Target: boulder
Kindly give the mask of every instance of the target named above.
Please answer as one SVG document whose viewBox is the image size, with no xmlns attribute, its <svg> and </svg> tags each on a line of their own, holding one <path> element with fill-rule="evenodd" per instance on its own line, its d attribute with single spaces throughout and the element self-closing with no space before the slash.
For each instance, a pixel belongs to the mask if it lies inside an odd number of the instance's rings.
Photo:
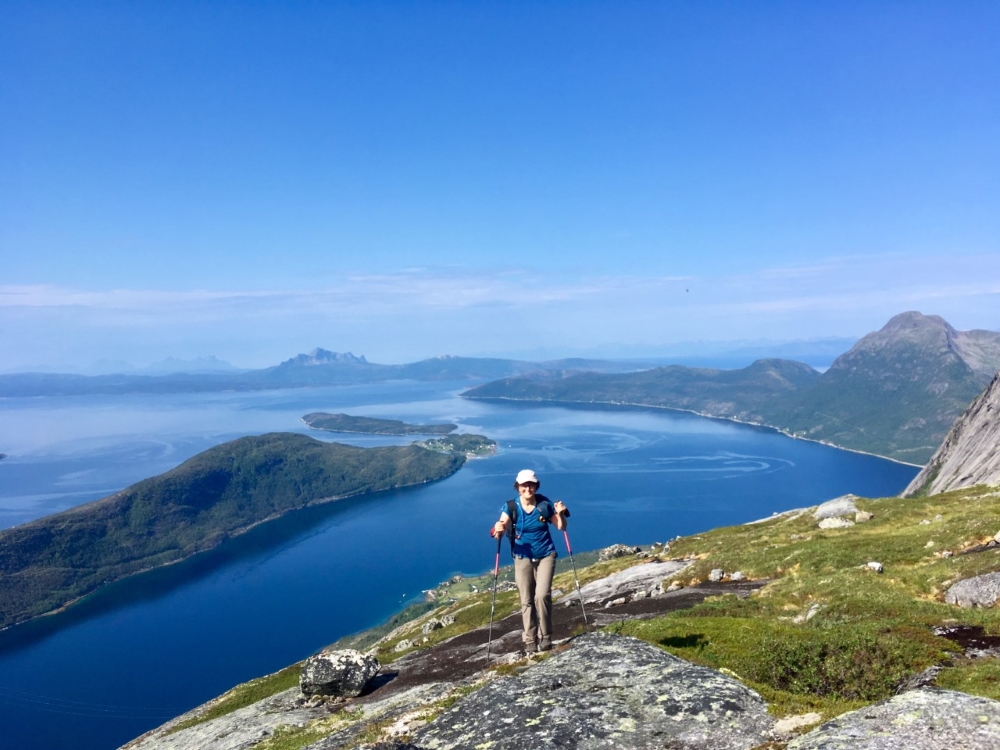
<svg viewBox="0 0 1000 750">
<path fill-rule="evenodd" d="M 857 496 L 852 494 L 848 494 L 825 502 L 818 506 L 813 513 L 814 518 L 818 520 L 857 514 L 857 509 L 855 503 Z"/>
<path fill-rule="evenodd" d="M 615 544 L 603 549 L 599 551 L 599 561 L 606 561 L 612 559 L 634 555 L 641 552 L 641 548 L 637 546 L 629 546 L 621 544 Z"/>
<path fill-rule="evenodd" d="M 514 677 L 498 679 L 453 705 L 430 724 L 416 731 L 411 742 L 429 750 L 482 747 L 492 750 L 536 750 L 542 747 L 659 749 L 748 750 L 769 740 L 773 724 L 762 698 L 750 688 L 714 670 L 690 664 L 640 640 L 596 631 L 574 639 L 570 647 Z"/>
<path fill-rule="evenodd" d="M 870 561 L 866 564 L 866 568 L 880 574 L 884 572 L 884 566 L 880 562 L 876 561 Z"/>
<path fill-rule="evenodd" d="M 789 743 L 788 750 L 831 750 L 835 748 L 849 748 L 853 750 L 983 750 L 996 750 L 1000 745 L 1000 702 L 959 692 L 924 688 L 900 694 L 883 702 L 841 715 Z"/>
<path fill-rule="evenodd" d="M 710 582 L 718 582 L 722 581 L 725 575 L 724 571 L 721 569 L 714 569 L 710 571 L 708 578 Z"/>
<path fill-rule="evenodd" d="M 955 582 L 948 590 L 945 597 L 947 603 L 957 605 L 961 607 L 992 607 L 1000 597 L 1000 572 L 994 572 Z"/>
<path fill-rule="evenodd" d="M 300 675 L 300 690 L 307 695 L 321 695 L 351 697 L 360 695 L 368 681 L 380 671 L 380 664 L 376 658 L 351 649 L 320 653 L 307 659 L 302 668 Z"/>
<path fill-rule="evenodd" d="M 730 581 L 739 582 L 745 580 L 746 578 L 745 574 L 741 571 L 737 571 L 732 573 L 730 577 Z"/>
<path fill-rule="evenodd" d="M 844 518 L 836 517 L 828 517 L 820 521 L 818 525 L 819 529 L 840 529 L 849 528 L 855 525 L 854 522 Z"/>
<path fill-rule="evenodd" d="M 869 521 L 874 518 L 874 514 L 870 512 L 858 510 L 855 514 L 855 523 L 863 523 Z"/>
</svg>

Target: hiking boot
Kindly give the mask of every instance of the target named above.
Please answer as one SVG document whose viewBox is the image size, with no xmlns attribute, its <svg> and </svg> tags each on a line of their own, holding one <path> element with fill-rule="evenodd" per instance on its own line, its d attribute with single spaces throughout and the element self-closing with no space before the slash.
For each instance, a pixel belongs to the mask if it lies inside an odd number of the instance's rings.
<svg viewBox="0 0 1000 750">
<path fill-rule="evenodd" d="M 551 641 L 549 637 L 545 636 L 540 639 L 538 643 L 537 650 L 540 652 L 544 652 L 550 650 L 552 647 Z"/>
<path fill-rule="evenodd" d="M 525 642 L 523 645 L 523 650 L 526 655 L 531 655 L 537 651 L 535 643 L 531 643 Z"/>
</svg>

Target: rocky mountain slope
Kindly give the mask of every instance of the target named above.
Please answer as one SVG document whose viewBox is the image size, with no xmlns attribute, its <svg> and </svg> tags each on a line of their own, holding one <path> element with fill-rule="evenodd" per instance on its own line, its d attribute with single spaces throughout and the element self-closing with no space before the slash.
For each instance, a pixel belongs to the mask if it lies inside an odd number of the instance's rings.
<svg viewBox="0 0 1000 750">
<path fill-rule="evenodd" d="M 955 419 L 1000 368 L 1000 333 L 985 331 L 958 332 L 940 317 L 909 312 L 893 317 L 881 330 L 865 336 L 821 375 L 803 364 L 781 360 L 761 360 L 742 370 L 720 371 L 675 366 L 628 374 L 576 374 L 557 380 L 519 376 L 486 384 L 466 392 L 466 397 L 645 405 L 688 410 L 706 415 L 764 424 L 798 436 L 917 464 L 925 464 Z"/>
<path fill-rule="evenodd" d="M 950 591 L 1000 567 L 1000 503 L 995 493 L 978 488 L 915 499 L 842 497 L 816 508 L 791 511 L 753 524 L 710 531 L 639 552 L 619 547 L 617 557 L 580 568 L 581 597 L 577 597 L 572 571 L 556 575 L 556 648 L 549 655 L 520 655 L 516 591 L 498 593 L 490 666 L 486 657 L 492 576 L 480 580 L 460 599 L 441 588 L 436 608 L 383 634 L 368 651 L 382 666 L 360 694 L 303 693 L 298 683 L 301 664 L 244 685 L 126 745 L 127 750 L 331 750 L 342 748 L 433 750 L 481 747 L 493 750 L 527 750 L 542 747 L 786 750 L 957 750 L 993 750 L 1000 745 L 1000 610 L 950 604 Z M 308 661 L 352 653 L 340 649 L 365 642 L 365 634 L 341 641 Z M 1000 594 L 1000 587 L 993 587 L 992 599 L 978 599 L 987 608 Z M 582 597 L 590 625 L 583 628 Z"/>
<path fill-rule="evenodd" d="M 882 329 L 864 337 L 849 351 L 837 359 L 813 385 L 784 402 L 771 404 L 765 412 L 768 421 L 796 434 L 915 463 L 925 463 L 956 418 L 1000 369 L 1000 333 L 985 331 L 958 332 L 939 316 L 925 316 L 914 311 L 894 316 Z"/>
<path fill-rule="evenodd" d="M 955 423 L 929 462 L 904 491 L 903 496 L 931 495 L 980 484 L 993 485 L 1000 484 L 1000 374 L 998 374 Z"/>
</svg>

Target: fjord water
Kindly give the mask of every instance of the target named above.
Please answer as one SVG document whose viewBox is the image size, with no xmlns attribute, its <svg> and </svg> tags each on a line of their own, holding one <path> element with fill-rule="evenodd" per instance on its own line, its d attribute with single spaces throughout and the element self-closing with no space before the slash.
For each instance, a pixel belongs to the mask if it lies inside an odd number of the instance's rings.
<svg viewBox="0 0 1000 750">
<path fill-rule="evenodd" d="M 470 462 L 454 476 L 436 483 L 307 509 L 262 526 L 186 562 L 117 583 L 61 613 L 0 633 L 0 747 L 21 750 L 108 750 L 246 679 L 268 673 L 305 657 L 343 635 L 378 623 L 454 572 L 480 572 L 492 566 L 495 545 L 487 535 L 518 469 L 532 467 L 541 475 L 545 495 L 564 500 L 574 512 L 570 530 L 575 550 L 591 549 L 617 542 L 646 543 L 758 518 L 851 492 L 870 498 L 898 493 L 916 473 L 916 468 L 789 438 L 773 431 L 661 410 L 531 405 L 467 401 L 456 396 L 467 383 L 393 383 L 376 385 L 245 393 L 0 400 L 0 449 L 11 457 L 0 462 L 0 526 L 7 526 L 99 497 L 142 478 L 160 473 L 207 447 L 242 435 L 291 430 L 362 445 L 405 443 L 409 439 L 319 433 L 307 430 L 298 418 L 309 411 L 339 411 L 422 423 L 450 421 L 499 441 L 498 455 Z"/>
</svg>

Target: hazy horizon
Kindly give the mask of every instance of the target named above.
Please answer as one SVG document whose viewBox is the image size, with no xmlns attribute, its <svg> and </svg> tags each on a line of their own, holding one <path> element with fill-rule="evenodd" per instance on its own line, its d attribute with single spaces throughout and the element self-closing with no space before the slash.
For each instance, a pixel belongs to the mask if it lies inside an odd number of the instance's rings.
<svg viewBox="0 0 1000 750">
<path fill-rule="evenodd" d="M 857 341 L 857 337 L 819 337 L 821 338 L 778 341 L 763 339 L 723 341 L 684 341 L 652 347 L 635 346 L 629 347 L 615 346 L 598 349 L 565 350 L 538 348 L 515 351 L 487 351 L 458 355 L 448 352 L 430 355 L 421 359 L 446 356 L 466 356 L 474 358 L 495 358 L 538 362 L 571 358 L 657 362 L 668 359 L 687 360 L 726 360 L 752 356 L 793 358 L 796 353 L 815 361 L 831 360 L 847 350 Z M 195 365 L 202 370 L 246 370 L 272 366 L 300 354 L 307 354 L 317 348 L 332 351 L 327 347 L 319 346 L 303 352 L 289 352 L 278 360 L 250 365 L 221 359 L 210 353 L 197 354 L 190 357 L 164 356 L 153 361 L 133 362 L 123 359 L 101 359 L 57 365 L 44 364 L 24 365 L 0 371 L 6 373 L 46 372 L 80 374 L 142 373 L 159 374 L 172 364 Z M 381 364 L 405 364 L 416 360 L 375 360 L 360 351 L 347 353 Z"/>
</svg>

